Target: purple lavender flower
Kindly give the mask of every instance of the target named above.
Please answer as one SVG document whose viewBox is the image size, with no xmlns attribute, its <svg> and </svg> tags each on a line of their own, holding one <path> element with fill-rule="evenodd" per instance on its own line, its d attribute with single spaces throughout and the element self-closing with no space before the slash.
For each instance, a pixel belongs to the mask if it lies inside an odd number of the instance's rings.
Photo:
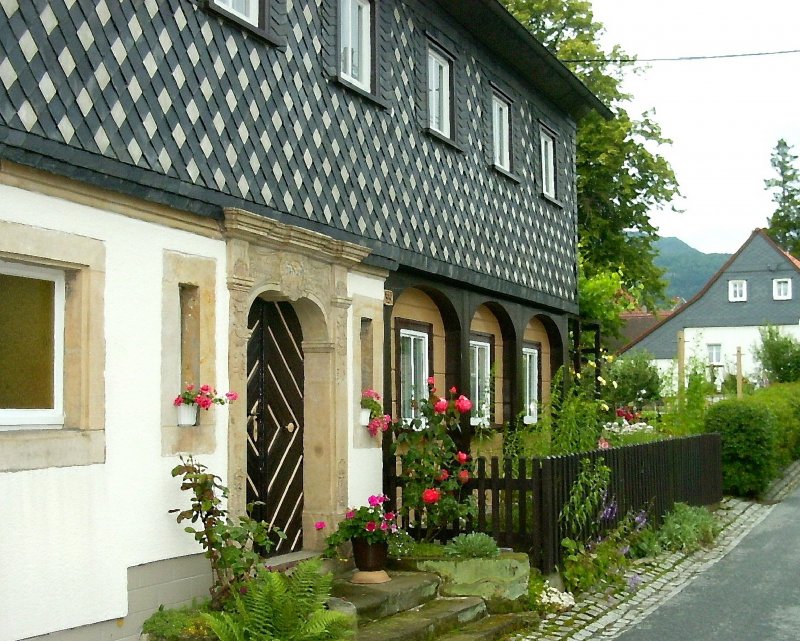
<svg viewBox="0 0 800 641">
<path fill-rule="evenodd" d="M 646 511 L 642 510 L 635 516 L 634 520 L 635 526 L 637 531 L 643 529 L 647 524 L 647 516 Z"/>
<path fill-rule="evenodd" d="M 628 577 L 627 582 L 627 587 L 630 592 L 635 592 L 642 583 L 643 581 L 642 577 L 637 572 Z"/>
<path fill-rule="evenodd" d="M 611 521 L 616 517 L 617 513 L 617 504 L 616 500 L 612 500 L 611 502 L 606 505 L 599 518 L 603 521 Z"/>
</svg>

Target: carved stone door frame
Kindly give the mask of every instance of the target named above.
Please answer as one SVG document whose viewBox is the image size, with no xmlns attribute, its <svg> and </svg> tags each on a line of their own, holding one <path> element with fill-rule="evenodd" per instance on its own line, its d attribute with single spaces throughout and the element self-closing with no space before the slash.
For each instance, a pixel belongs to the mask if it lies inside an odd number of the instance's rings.
<svg viewBox="0 0 800 641">
<path fill-rule="evenodd" d="M 238 391 L 247 389 L 247 365 L 248 313 L 255 298 L 291 302 L 302 327 L 305 362 L 304 504 L 303 517 L 304 545 L 306 549 L 322 549 L 325 538 L 312 527 L 316 521 L 333 522 L 347 507 L 348 435 L 348 408 L 347 373 L 349 368 L 347 339 L 348 315 L 352 302 L 348 295 L 347 276 L 369 253 L 368 249 L 236 209 L 225 209 L 224 230 L 227 247 L 227 279 L 230 298 L 229 352 L 228 357 L 230 387 Z M 232 513 L 243 513 L 245 506 L 247 415 L 246 402 L 230 405 L 228 440 L 228 485 L 230 489 L 229 508 Z"/>
</svg>

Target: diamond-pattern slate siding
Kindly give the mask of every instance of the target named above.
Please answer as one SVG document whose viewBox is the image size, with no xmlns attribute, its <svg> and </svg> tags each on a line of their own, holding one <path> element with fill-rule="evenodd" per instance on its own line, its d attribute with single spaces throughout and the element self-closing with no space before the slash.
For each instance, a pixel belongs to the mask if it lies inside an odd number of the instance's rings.
<svg viewBox="0 0 800 641">
<path fill-rule="evenodd" d="M 403 264 L 471 282 L 564 309 L 574 309 L 576 294 L 574 263 L 574 122 L 504 70 L 489 52 L 430 2 L 377 1 L 377 86 L 373 100 L 341 85 L 335 78 L 335 0 L 285 0 L 285 46 L 276 47 L 196 3 L 185 0 L 25 0 L 0 0 L 0 153 L 25 150 L 141 186 L 143 197 L 162 189 L 179 207 L 194 199 L 218 206 L 237 206 L 368 245 L 376 253 Z M 425 48 L 431 34 L 453 47 L 455 58 L 456 146 L 425 133 Z M 491 169 L 491 82 L 496 82 L 513 100 L 514 180 Z M 539 183 L 539 128 L 543 122 L 558 134 L 558 190 L 563 208 L 542 198 Z"/>
</svg>

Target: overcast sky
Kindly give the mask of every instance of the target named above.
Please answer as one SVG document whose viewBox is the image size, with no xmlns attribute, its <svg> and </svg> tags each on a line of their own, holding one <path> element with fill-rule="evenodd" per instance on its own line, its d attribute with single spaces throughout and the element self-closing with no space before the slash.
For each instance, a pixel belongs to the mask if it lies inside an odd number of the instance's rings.
<svg viewBox="0 0 800 641">
<path fill-rule="evenodd" d="M 685 213 L 656 213 L 651 217 L 663 236 L 676 236 L 702 252 L 735 252 L 755 227 L 764 227 L 774 207 L 763 181 L 773 175 L 769 157 L 778 139 L 784 137 L 800 156 L 800 53 L 782 55 L 682 62 L 654 62 L 637 77 L 629 73 L 624 88 L 635 97 L 630 114 L 655 107 L 655 119 L 673 144 L 661 149 L 675 170 L 683 196 L 678 205 Z M 800 0 L 763 0 L 754 3 L 741 0 L 592 0 L 595 18 L 606 26 L 606 42 L 620 44 L 628 53 L 645 58 L 728 54 L 800 49 Z"/>
</svg>

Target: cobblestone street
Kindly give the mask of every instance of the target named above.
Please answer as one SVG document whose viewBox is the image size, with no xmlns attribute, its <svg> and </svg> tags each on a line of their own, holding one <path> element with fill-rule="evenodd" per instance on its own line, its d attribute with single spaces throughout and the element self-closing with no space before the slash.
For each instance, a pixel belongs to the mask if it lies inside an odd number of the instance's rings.
<svg viewBox="0 0 800 641">
<path fill-rule="evenodd" d="M 787 471 L 783 478 L 775 483 L 767 494 L 765 502 L 760 503 L 730 498 L 725 498 L 717 513 L 723 528 L 714 547 L 687 556 L 681 553 L 665 554 L 652 561 L 635 564 L 631 570 L 641 576 L 640 587 L 634 592 L 624 591 L 586 595 L 577 600 L 576 607 L 567 612 L 544 617 L 538 630 L 517 635 L 516 641 L 559 641 L 564 640 L 581 641 L 589 639 L 614 639 L 640 622 L 687 587 L 695 578 L 723 558 L 740 543 L 742 539 L 774 509 L 776 503 L 788 495 L 800 482 L 800 463 L 796 462 Z"/>
</svg>

